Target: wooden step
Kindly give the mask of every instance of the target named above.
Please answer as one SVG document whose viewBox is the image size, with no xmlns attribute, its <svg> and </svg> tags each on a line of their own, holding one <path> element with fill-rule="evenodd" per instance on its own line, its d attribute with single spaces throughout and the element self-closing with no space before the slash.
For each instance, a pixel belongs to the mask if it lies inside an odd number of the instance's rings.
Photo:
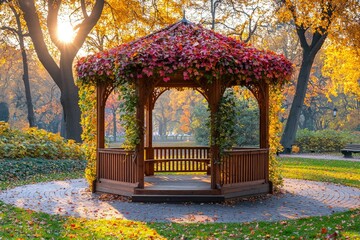
<svg viewBox="0 0 360 240">
<path fill-rule="evenodd" d="M 147 188 L 143 189 L 135 188 L 134 193 L 134 194 L 145 195 L 191 195 L 221 195 L 221 190 L 217 189 L 173 189 L 165 188 L 163 189 L 159 188 L 151 189 Z"/>
<path fill-rule="evenodd" d="M 222 195 L 150 195 L 140 194 L 136 194 L 132 196 L 132 202 L 141 202 L 162 203 L 180 203 L 191 202 L 202 203 L 223 202 L 226 198 Z"/>
</svg>

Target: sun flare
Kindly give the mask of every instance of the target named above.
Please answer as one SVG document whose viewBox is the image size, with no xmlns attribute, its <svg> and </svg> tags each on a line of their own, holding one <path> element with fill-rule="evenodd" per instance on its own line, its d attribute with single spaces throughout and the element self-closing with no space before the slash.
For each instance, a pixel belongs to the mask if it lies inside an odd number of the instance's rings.
<svg viewBox="0 0 360 240">
<path fill-rule="evenodd" d="M 57 36 L 59 40 L 60 41 L 64 43 L 68 43 L 72 42 L 73 39 L 75 34 L 74 33 L 73 28 L 70 23 L 60 21 L 58 24 L 57 32 Z"/>
</svg>

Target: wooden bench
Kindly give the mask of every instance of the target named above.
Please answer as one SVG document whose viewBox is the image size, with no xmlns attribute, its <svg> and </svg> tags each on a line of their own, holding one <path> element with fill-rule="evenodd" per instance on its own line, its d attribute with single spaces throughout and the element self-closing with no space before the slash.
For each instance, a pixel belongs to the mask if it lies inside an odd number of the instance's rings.
<svg viewBox="0 0 360 240">
<path fill-rule="evenodd" d="M 341 153 L 343 154 L 345 158 L 352 158 L 352 153 L 360 153 L 360 144 L 347 144 L 342 150 L 341 148 Z"/>
</svg>

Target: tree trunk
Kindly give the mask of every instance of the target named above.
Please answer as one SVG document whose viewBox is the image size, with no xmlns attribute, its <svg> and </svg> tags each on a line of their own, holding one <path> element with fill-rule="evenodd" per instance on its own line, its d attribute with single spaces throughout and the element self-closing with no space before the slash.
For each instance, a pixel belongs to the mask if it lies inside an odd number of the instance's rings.
<svg viewBox="0 0 360 240">
<path fill-rule="evenodd" d="M 61 89 L 61 98 L 60 98 L 63 109 L 63 117 L 65 128 L 65 138 L 74 140 L 81 143 L 81 134 L 82 130 L 80 122 L 81 116 L 81 112 L 78 104 L 79 100 L 78 91 L 78 87 L 74 83 L 74 79 L 72 69 L 72 59 L 68 59 L 67 54 L 62 54 L 60 61 L 60 69 L 62 82 Z"/>
<path fill-rule="evenodd" d="M 282 136 L 281 143 L 284 148 L 284 153 L 291 153 L 292 144 L 294 143 L 300 115 L 304 101 L 307 89 L 311 69 L 316 55 L 323 45 L 327 37 L 329 29 L 333 19 L 333 15 L 337 5 L 333 5 L 331 1 L 325 1 L 320 4 L 322 11 L 321 19 L 323 24 L 313 27 L 316 31 L 313 32 L 299 19 L 296 7 L 291 1 L 281 1 L 291 13 L 295 24 L 297 35 L 299 38 L 303 52 L 302 57 L 302 61 L 299 74 L 294 98 L 286 125 Z"/>
<path fill-rule="evenodd" d="M 27 56 L 25 49 L 23 38 L 19 36 L 19 40 L 20 44 L 22 57 L 23 67 L 23 80 L 25 91 L 27 110 L 28 119 L 29 125 L 30 127 L 34 127 L 36 126 L 35 121 L 35 117 L 33 107 L 31 92 L 30 86 L 29 75 L 28 65 Z"/>
<path fill-rule="evenodd" d="M 293 144 L 295 140 L 296 132 L 298 127 L 298 123 L 300 115 L 304 101 L 307 89 L 310 74 L 312 66 L 316 53 L 311 53 L 307 50 L 304 50 L 303 54 L 303 58 L 299 74 L 294 98 L 287 121 L 281 140 L 281 143 L 284 148 L 284 153 L 291 153 L 291 149 Z"/>
<path fill-rule="evenodd" d="M 81 114 L 78 102 L 79 98 L 78 93 L 78 89 L 74 83 L 72 68 L 72 64 L 75 57 L 91 30 L 95 25 L 100 17 L 104 6 L 104 0 L 96 0 L 90 14 L 85 10 L 87 1 L 80 1 L 83 15 L 84 15 L 83 21 L 78 25 L 79 27 L 73 42 L 65 44 L 60 42 L 56 34 L 56 30 L 58 23 L 58 17 L 59 11 L 62 1 L 47 1 L 48 11 L 46 22 L 49 35 L 52 42 L 58 49 L 60 54 L 60 67 L 50 53 L 50 52 L 45 40 L 37 10 L 34 0 L 23 0 L 17 1 L 24 14 L 24 19 L 26 23 L 36 52 L 40 61 L 58 86 L 61 92 L 61 102 L 63 109 L 65 132 L 65 137 L 71 139 L 81 142 L 81 131 L 80 118 Z"/>
<path fill-rule="evenodd" d="M 23 82 L 24 84 L 26 101 L 28 118 L 29 126 L 31 127 L 36 127 L 32 100 L 30 86 L 29 76 L 28 63 L 26 49 L 25 51 L 24 36 L 20 18 L 20 15 L 15 8 L 11 4 L 10 7 L 15 17 L 17 25 L 17 31 L 15 31 L 18 38 L 21 51 L 23 67 Z"/>
</svg>

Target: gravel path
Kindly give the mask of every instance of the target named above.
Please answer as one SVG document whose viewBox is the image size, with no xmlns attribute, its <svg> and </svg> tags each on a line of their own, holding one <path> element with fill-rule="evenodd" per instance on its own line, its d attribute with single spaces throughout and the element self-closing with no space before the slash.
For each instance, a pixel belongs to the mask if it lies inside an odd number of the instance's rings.
<svg viewBox="0 0 360 240">
<path fill-rule="evenodd" d="M 261 221 L 272 221 L 294 219 L 311 216 L 329 215 L 335 212 L 339 212 L 360 207 L 360 189 L 332 184 L 301 180 L 285 179 L 284 194 L 270 195 L 265 198 L 254 200 L 240 201 L 233 204 L 157 204 L 135 203 L 124 201 L 102 201 L 99 194 L 92 194 L 87 189 L 87 182 L 83 179 L 57 181 L 23 186 L 0 192 L 0 200 L 18 207 L 54 214 L 95 219 L 109 219 L 113 218 L 152 222 L 238 222 Z"/>
</svg>

